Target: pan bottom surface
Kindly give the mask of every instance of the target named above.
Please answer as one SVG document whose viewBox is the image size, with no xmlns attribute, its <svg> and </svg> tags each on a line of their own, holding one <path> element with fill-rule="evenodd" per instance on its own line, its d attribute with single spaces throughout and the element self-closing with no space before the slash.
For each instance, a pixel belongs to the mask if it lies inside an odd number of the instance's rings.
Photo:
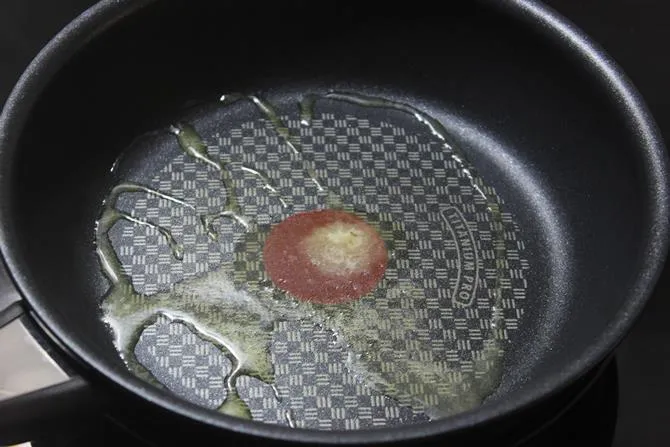
<svg viewBox="0 0 670 447">
<path fill-rule="evenodd" d="M 611 447 L 616 425 L 618 396 L 618 378 L 616 361 L 611 361 L 599 377 L 593 378 L 598 372 L 589 373 L 586 377 L 552 400 L 569 401 L 568 405 L 550 405 L 550 410 L 533 411 L 534 421 L 540 421 L 539 425 L 520 418 L 515 418 L 513 426 L 509 428 L 504 440 L 498 436 L 489 440 L 501 446 L 548 447 L 565 445 L 574 439 L 575 433 L 589 436 L 589 445 L 596 447 Z M 183 434 L 165 430 L 159 421 L 144 421 L 135 416 L 129 419 L 127 409 L 120 409 L 108 415 L 94 415 L 83 424 L 79 421 L 71 426 L 61 428 L 55 433 L 50 433 L 30 443 L 34 447 L 86 447 L 94 443 L 101 446 L 111 446 L 124 445 L 130 447 L 145 447 L 163 445 L 168 442 L 190 442 L 194 437 L 190 434 Z M 256 442 L 250 441 L 251 445 L 267 445 L 267 440 L 260 440 Z M 598 419 L 591 416 L 595 413 L 599 413 Z"/>
<path fill-rule="evenodd" d="M 528 215 L 527 196 L 499 196 L 496 186 L 506 182 L 505 175 L 481 178 L 467 158 L 486 159 L 489 139 L 477 137 L 473 154 L 465 135 L 477 132 L 476 128 L 442 111 L 439 121 L 413 103 L 349 94 L 248 96 L 233 94 L 189 112 L 165 128 L 139 137 L 114 165 L 114 174 L 127 188 L 107 204 L 124 213 L 98 241 L 108 240 L 134 290 L 112 287 L 101 306 L 118 348 L 135 373 L 201 406 L 264 422 L 316 429 L 358 429 L 420 422 L 475 408 L 488 398 L 496 398 L 536 360 L 527 358 L 532 332 L 542 321 L 547 299 L 549 262 L 540 257 L 542 229 L 525 230 L 540 218 Z M 377 229 L 389 253 L 385 274 L 372 292 L 340 306 L 296 301 L 272 282 L 264 269 L 262 251 L 271 228 L 292 214 L 333 207 L 355 215 Z M 525 187 L 517 182 L 505 192 Z"/>
</svg>

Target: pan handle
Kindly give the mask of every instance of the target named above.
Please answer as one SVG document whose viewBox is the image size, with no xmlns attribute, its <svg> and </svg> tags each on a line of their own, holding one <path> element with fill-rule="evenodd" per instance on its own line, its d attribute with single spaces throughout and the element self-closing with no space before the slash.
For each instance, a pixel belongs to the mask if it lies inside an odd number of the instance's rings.
<svg viewBox="0 0 670 447">
<path fill-rule="evenodd" d="M 67 418 L 71 418 L 78 413 L 89 410 L 95 405 L 99 405 L 99 396 L 95 396 L 89 384 L 81 377 L 72 371 L 62 362 L 58 362 L 59 355 L 53 343 L 49 342 L 24 307 L 20 296 L 14 287 L 5 270 L 4 263 L 0 259 L 0 445 L 10 445 L 31 440 L 35 435 L 44 436 L 44 433 L 56 428 Z"/>
</svg>

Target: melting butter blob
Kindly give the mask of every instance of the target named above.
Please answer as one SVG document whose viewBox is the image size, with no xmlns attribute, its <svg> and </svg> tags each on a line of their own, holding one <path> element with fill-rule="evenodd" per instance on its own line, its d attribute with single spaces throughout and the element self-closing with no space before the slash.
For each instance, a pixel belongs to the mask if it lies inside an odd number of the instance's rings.
<svg viewBox="0 0 670 447">
<path fill-rule="evenodd" d="M 253 376 L 273 386 L 275 378 L 270 352 L 270 342 L 276 323 L 283 321 L 307 321 L 337 333 L 337 342 L 347 353 L 347 368 L 366 385 L 405 405 L 424 412 L 431 418 L 440 418 L 475 407 L 496 388 L 500 378 L 499 366 L 503 351 L 498 330 L 493 330 L 484 341 L 484 348 L 469 371 L 457 371 L 448 367 L 435 351 L 424 327 L 418 324 L 417 311 L 420 315 L 426 309 L 424 292 L 415 288 L 398 288 L 383 280 L 384 297 L 371 293 L 357 301 L 338 304 L 323 304 L 298 301 L 278 290 L 248 291 L 235 289 L 231 273 L 219 268 L 200 277 L 175 283 L 170 290 L 149 296 L 136 292 L 113 247 L 108 234 L 112 227 L 121 220 L 153 228 L 166 239 L 176 260 L 184 257 L 183 248 L 168 229 L 119 211 L 115 205 L 121 193 L 141 193 L 158 196 L 180 206 L 196 209 L 182 200 L 141 185 L 124 183 L 114 188 L 104 203 L 96 228 L 96 246 L 102 270 L 110 282 L 110 289 L 102 302 L 104 320 L 112 330 L 116 347 L 131 371 L 142 379 L 161 385 L 135 357 L 134 349 L 143 330 L 161 315 L 184 324 L 201 338 L 214 344 L 232 361 L 233 369 L 224 380 L 228 395 L 218 410 L 226 414 L 251 419 L 251 412 L 237 391 L 237 379 L 242 375 Z M 383 99 L 331 92 L 325 99 L 346 102 L 365 107 L 390 108 L 409 114 L 445 146 L 470 181 L 474 190 L 485 200 L 496 230 L 492 231 L 496 260 L 496 286 L 489 291 L 494 310 L 501 308 L 500 278 L 506 256 L 499 204 L 484 192 L 484 185 L 464 156 L 454 148 L 440 123 L 411 106 Z M 221 213 L 199 217 L 204 230 L 211 238 L 217 237 L 212 224 L 216 219 L 227 218 L 236 223 L 239 231 L 254 232 L 259 230 L 244 216 L 229 172 L 231 166 L 210 156 L 206 145 L 191 126 L 181 123 L 170 127 L 184 153 L 219 171 L 227 197 Z M 248 97 L 282 137 L 294 157 L 301 157 L 302 150 L 298 142 L 292 141 L 286 127 L 269 104 L 253 96 Z M 325 189 L 311 165 L 303 164 L 305 172 L 318 188 L 318 194 L 327 194 L 327 203 L 341 205 L 334 192 Z M 308 94 L 301 103 L 301 124 L 310 125 L 317 97 Z M 241 170 L 257 179 L 271 193 L 280 195 L 267 175 L 248 165 Z M 414 302 L 413 309 L 399 309 L 393 305 L 394 298 Z M 490 327 L 502 328 L 502 316 L 494 311 Z M 222 97 L 222 103 L 227 104 L 246 97 L 236 94 Z M 292 414 L 287 411 L 286 420 L 294 426 Z M 445 240 L 449 230 L 444 227 Z"/>
</svg>

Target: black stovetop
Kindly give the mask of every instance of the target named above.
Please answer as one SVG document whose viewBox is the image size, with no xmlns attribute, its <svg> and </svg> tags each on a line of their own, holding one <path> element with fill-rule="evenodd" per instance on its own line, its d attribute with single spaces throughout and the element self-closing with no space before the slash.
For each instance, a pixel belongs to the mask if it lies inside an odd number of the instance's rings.
<svg viewBox="0 0 670 447">
<path fill-rule="evenodd" d="M 664 273 L 653 298 L 636 326 L 617 351 L 615 361 L 606 367 L 588 390 L 576 389 L 573 397 L 580 396 L 578 402 L 559 416 L 555 415 L 553 423 L 524 445 L 557 446 L 588 439 L 589 446 L 670 446 L 670 342 L 670 326 L 666 323 L 670 310 L 670 300 L 666 299 L 670 286 L 670 265 Z M 666 42 L 670 42 L 670 3 L 666 0 L 544 0 L 585 30 L 615 58 L 635 83 L 647 101 L 666 138 L 670 142 L 670 61 L 667 55 Z M 0 5 L 0 105 L 21 72 L 46 41 L 78 13 L 92 4 L 95 0 L 1 0 Z M 68 430 L 57 436 L 50 434 L 48 440 L 40 441 L 37 433 L 34 443 L 36 447 L 99 445 L 147 445 L 105 416 L 95 416 L 75 430 Z"/>
</svg>

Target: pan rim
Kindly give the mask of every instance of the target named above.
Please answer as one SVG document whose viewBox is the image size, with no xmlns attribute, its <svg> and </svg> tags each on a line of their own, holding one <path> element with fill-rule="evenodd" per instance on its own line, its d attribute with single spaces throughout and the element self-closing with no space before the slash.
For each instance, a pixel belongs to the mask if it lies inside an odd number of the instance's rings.
<svg viewBox="0 0 670 447">
<path fill-rule="evenodd" d="M 13 236 L 15 232 L 5 202 L 0 203 L 0 250 L 14 284 L 36 316 L 73 355 L 118 386 L 158 406 L 192 420 L 238 433 L 286 441 L 348 444 L 410 440 L 472 429 L 521 411 L 564 389 L 601 362 L 619 343 L 642 311 L 662 270 L 668 247 L 668 223 L 670 219 L 668 203 L 668 159 L 659 129 L 639 93 L 618 65 L 580 29 L 553 10 L 535 0 L 481 0 L 490 7 L 499 9 L 529 27 L 536 28 L 570 52 L 582 59 L 621 107 L 643 154 L 650 185 L 649 196 L 652 222 L 647 241 L 647 269 L 639 273 L 631 294 L 610 325 L 575 361 L 554 372 L 542 383 L 531 383 L 526 388 L 511 393 L 509 397 L 445 419 L 424 424 L 351 431 L 298 430 L 220 415 L 145 384 L 141 380 L 110 367 L 103 357 L 87 351 L 64 327 L 54 320 L 39 298 L 28 277 L 21 272 L 22 258 Z M 102 0 L 75 19 L 47 44 L 24 72 L 5 104 L 0 121 L 0 191 L 10 190 L 12 161 L 17 149 L 16 143 L 33 106 L 51 77 L 78 51 L 88 42 L 124 18 L 158 0 Z"/>
</svg>

